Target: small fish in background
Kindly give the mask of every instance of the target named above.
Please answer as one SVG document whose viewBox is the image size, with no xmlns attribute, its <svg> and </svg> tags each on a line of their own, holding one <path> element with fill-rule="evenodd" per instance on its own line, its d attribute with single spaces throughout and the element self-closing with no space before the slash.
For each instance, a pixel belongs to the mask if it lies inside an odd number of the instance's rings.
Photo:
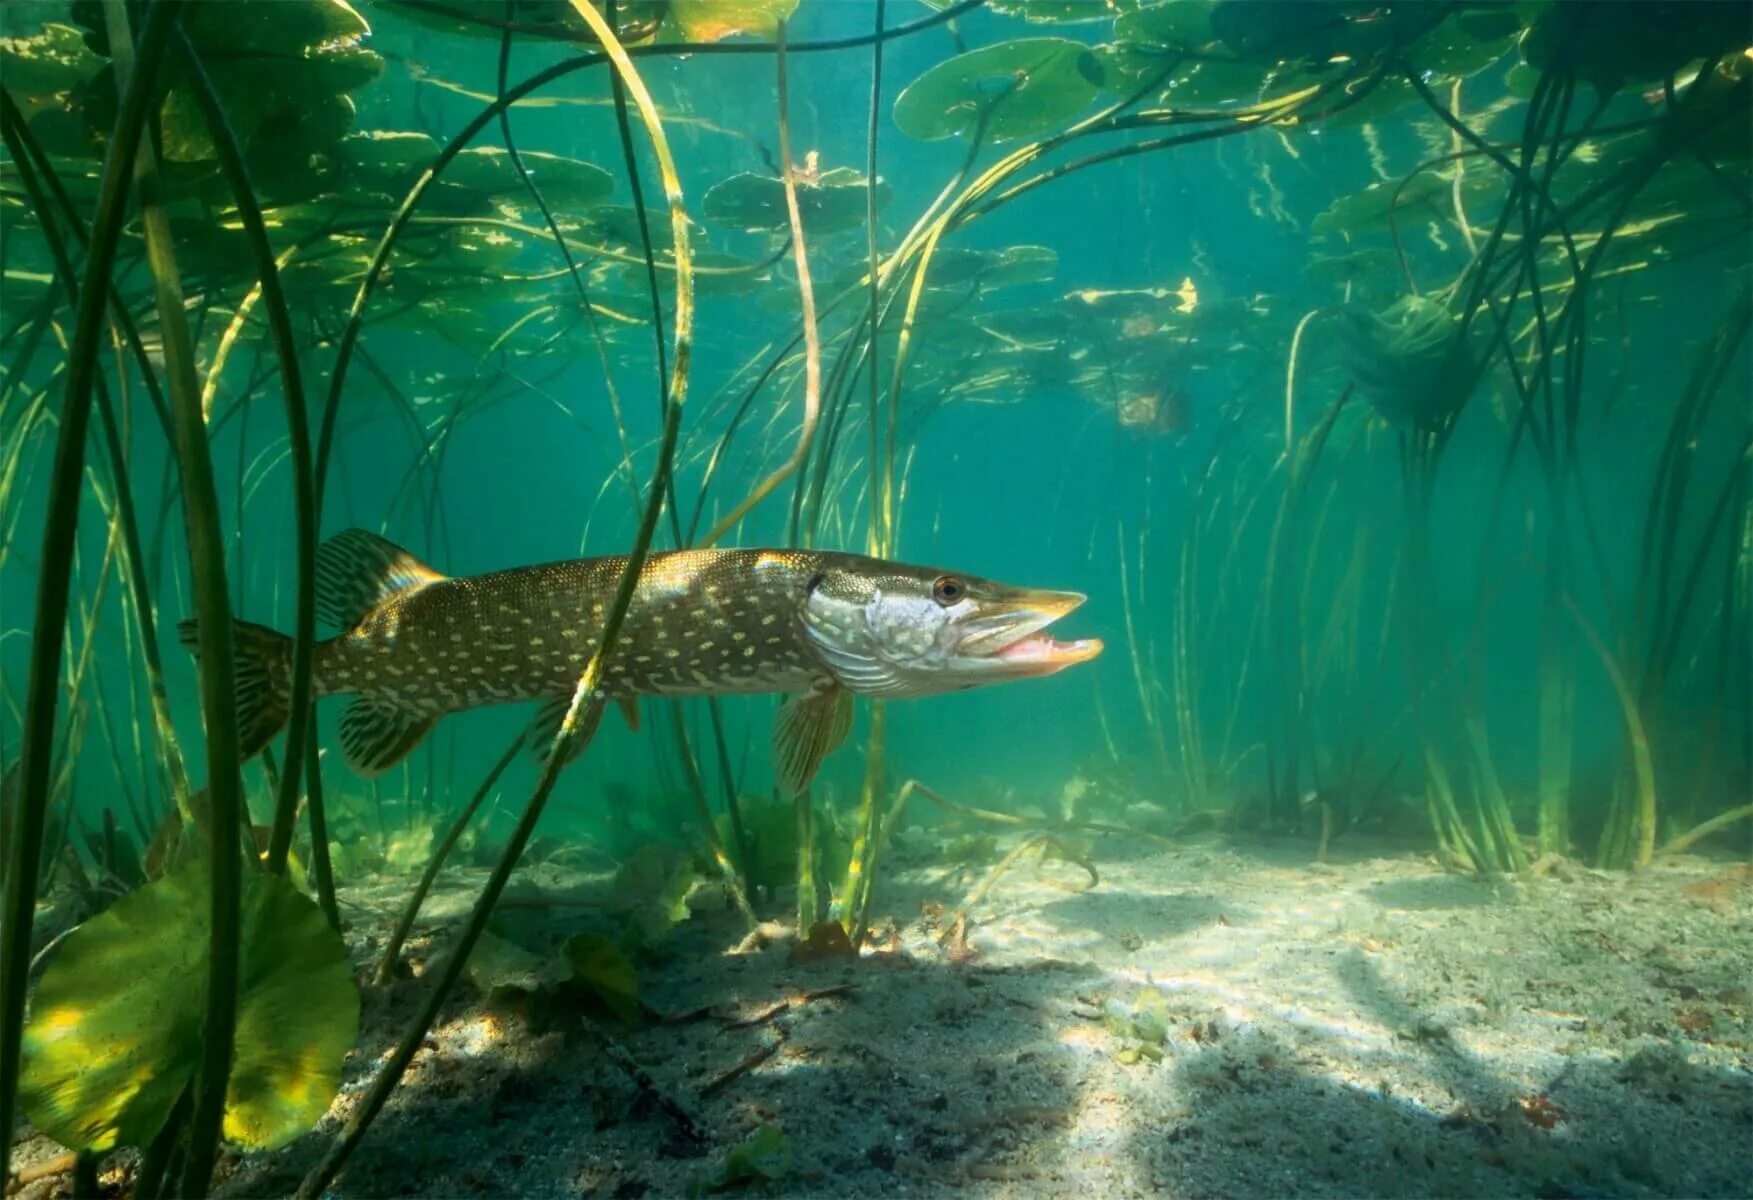
<svg viewBox="0 0 1753 1200">
<path fill-rule="evenodd" d="M 1099 639 L 1057 642 L 1040 631 L 1086 601 L 1081 593 L 1013 587 L 978 577 L 849 554 L 785 549 L 662 551 L 646 559 L 601 686 L 637 726 L 636 697 L 793 692 L 777 717 L 774 740 L 779 779 L 793 793 L 802 791 L 850 729 L 853 694 L 895 698 L 923 696 L 1051 674 L 1100 654 Z M 318 614 L 346 632 L 316 645 L 313 673 L 315 695 L 355 694 L 339 729 L 345 761 L 360 776 L 379 775 L 410 753 L 446 713 L 493 704 L 539 699 L 533 744 L 545 754 L 597 641 L 627 559 L 621 556 L 571 560 L 458 578 L 443 576 L 382 537 L 355 528 L 333 536 L 317 552 Z M 246 758 L 264 749 L 290 718 L 292 639 L 270 628 L 235 621 L 238 732 Z M 185 646 L 196 647 L 193 620 L 178 626 Z"/>
</svg>

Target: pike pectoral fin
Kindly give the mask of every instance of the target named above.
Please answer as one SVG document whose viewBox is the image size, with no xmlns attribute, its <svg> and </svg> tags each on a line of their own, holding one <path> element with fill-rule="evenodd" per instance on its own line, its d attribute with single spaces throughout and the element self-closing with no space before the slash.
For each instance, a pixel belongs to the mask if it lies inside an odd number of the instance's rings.
<svg viewBox="0 0 1753 1200">
<path fill-rule="evenodd" d="M 365 778 L 375 778 L 406 757 L 430 731 L 438 720 L 437 716 L 413 713 L 388 703 L 362 695 L 348 707 L 341 718 L 340 733 L 344 758 L 351 770 Z"/>
<path fill-rule="evenodd" d="M 631 695 L 621 697 L 616 701 L 629 729 L 634 732 L 638 732 L 640 728 L 640 716 L 637 698 Z"/>
<path fill-rule="evenodd" d="M 773 736 L 777 774 L 783 790 L 790 795 L 801 793 L 809 786 L 823 761 L 845 740 L 852 723 L 852 696 L 846 690 L 828 682 L 784 703 L 777 716 Z"/>
<path fill-rule="evenodd" d="M 447 578 L 424 564 L 405 549 L 371 532 L 356 528 L 343 531 L 326 540 L 317 550 L 315 583 L 318 612 L 326 620 L 345 630 L 355 628 L 369 612 L 389 598 Z"/>
</svg>

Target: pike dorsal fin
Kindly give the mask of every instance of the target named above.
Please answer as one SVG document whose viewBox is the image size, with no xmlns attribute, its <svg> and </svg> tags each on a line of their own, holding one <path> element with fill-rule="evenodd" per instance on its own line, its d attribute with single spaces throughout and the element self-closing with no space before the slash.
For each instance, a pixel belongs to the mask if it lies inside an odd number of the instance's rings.
<svg viewBox="0 0 1753 1200">
<path fill-rule="evenodd" d="M 852 723 L 852 698 L 848 691 L 830 683 L 817 686 L 807 693 L 794 697 L 782 706 L 776 718 L 773 738 L 778 778 L 785 795 L 796 795 L 808 788 L 823 761 L 845 740 Z"/>
<path fill-rule="evenodd" d="M 345 631 L 355 628 L 373 608 L 391 598 L 446 579 L 401 547 L 369 531 L 353 528 L 337 533 L 319 546 L 316 559 L 316 601 L 319 616 Z"/>
<path fill-rule="evenodd" d="M 365 779 L 376 777 L 406 757 L 430 731 L 438 720 L 438 716 L 412 713 L 383 701 L 361 695 L 343 713 L 340 724 L 340 736 L 344 758 L 351 770 Z"/>
</svg>

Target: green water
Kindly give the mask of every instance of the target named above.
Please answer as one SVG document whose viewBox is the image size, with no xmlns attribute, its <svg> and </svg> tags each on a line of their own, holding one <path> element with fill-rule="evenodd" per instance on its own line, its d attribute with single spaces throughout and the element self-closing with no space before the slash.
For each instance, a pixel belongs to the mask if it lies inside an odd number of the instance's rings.
<svg viewBox="0 0 1753 1200">
<path fill-rule="evenodd" d="M 452 576 L 631 549 L 662 457 L 665 411 L 685 396 L 652 549 L 695 546 L 770 474 L 801 460 L 718 544 L 851 550 L 1090 597 L 1055 633 L 1104 640 L 1102 656 L 1049 678 L 886 704 L 875 749 L 868 700 L 814 787 L 810 812 L 838 846 L 913 779 L 961 804 L 1035 822 L 1093 822 L 1170 837 L 1213 826 L 1317 851 L 1367 833 L 1463 873 L 1520 872 L 1547 853 L 1608 869 L 1636 868 L 1712 820 L 1695 849 L 1746 855 L 1753 770 L 1753 371 L 1749 371 L 1749 10 L 1740 4 L 1396 4 L 990 0 L 944 8 L 906 0 L 675 0 L 619 6 L 636 77 L 603 65 L 588 25 L 560 0 L 195 3 L 185 17 L 261 208 L 284 299 L 262 295 L 234 189 L 174 34 L 146 120 L 189 330 L 164 327 L 138 206 L 127 209 L 109 272 L 115 303 L 84 336 L 101 387 L 84 445 L 65 439 L 76 318 L 53 249 L 80 275 L 119 105 L 104 5 L 18 1 L 0 13 L 7 136 L 0 188 L 0 732 L 9 810 L 42 812 L 42 894 L 115 898 L 174 807 L 178 761 L 196 789 L 208 779 L 198 668 L 173 629 L 196 609 L 184 475 L 205 476 L 169 436 L 185 340 L 211 464 L 213 551 L 234 615 L 290 632 L 296 623 L 298 468 L 271 318 L 282 315 L 302 374 L 303 416 L 328 455 L 316 532 L 371 528 Z M 654 842 L 714 870 L 702 804 L 737 857 L 727 802 L 781 839 L 795 813 L 775 788 L 769 737 L 780 696 L 646 701 L 636 732 L 615 711 L 557 784 L 534 836 L 622 860 Z M 322 702 L 315 723 L 336 882 L 412 872 L 533 712 L 526 704 L 452 714 L 398 768 L 365 782 L 339 761 L 339 700 Z M 526 752 L 496 781 L 462 853 L 492 863 L 543 772 Z M 272 825 L 285 747 L 240 770 L 251 824 Z M 55 546 L 72 546 L 68 619 L 45 627 L 39 589 Z M 795 244 L 785 195 L 776 21 L 788 13 L 785 124 L 803 240 Z M 170 728 L 154 721 L 140 603 L 154 616 Z M 128 545 L 107 426 L 113 417 L 138 546 Z M 794 914 L 784 867 L 755 900 L 772 916 Z M 840 897 L 842 848 L 819 863 L 823 913 Z M 322 856 L 301 817 L 290 846 L 301 873 Z M 946 810 L 915 796 L 907 818 L 932 828 Z M 809 390 L 805 328 L 819 341 L 819 386 Z M 675 164 L 669 197 L 647 119 Z M 513 105 L 494 97 L 548 73 Z M 805 321 L 799 250 L 814 288 Z"/>
</svg>

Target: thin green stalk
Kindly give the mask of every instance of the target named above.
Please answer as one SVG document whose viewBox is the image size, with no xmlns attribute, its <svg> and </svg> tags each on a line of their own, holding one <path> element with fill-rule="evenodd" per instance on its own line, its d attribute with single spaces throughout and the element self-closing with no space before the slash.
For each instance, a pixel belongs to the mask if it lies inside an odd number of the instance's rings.
<svg viewBox="0 0 1753 1200">
<path fill-rule="evenodd" d="M 233 199 L 254 264 L 280 370 L 280 388 L 284 402 L 294 490 L 296 591 L 289 710 L 285 746 L 286 763 L 276 800 L 266 864 L 271 873 L 284 874 L 299 801 L 304 740 L 310 735 L 313 696 L 312 673 L 315 636 L 315 563 L 317 540 L 317 514 L 311 441 L 297 347 L 275 257 L 240 145 L 223 111 L 200 58 L 185 32 L 178 32 L 192 87 Z M 313 793 L 310 805 L 314 821 L 321 803 Z"/>
<path fill-rule="evenodd" d="M 528 737 L 527 730 L 517 734 L 487 775 L 469 801 L 459 813 L 430 857 L 384 948 L 376 973 L 377 984 L 386 985 L 392 980 L 402 947 L 416 920 L 423 904 L 445 862 L 499 778 L 515 759 Z"/>
<path fill-rule="evenodd" d="M 188 547 L 198 627 L 202 711 L 206 730 L 209 798 L 210 941 L 200 1067 L 197 1074 L 181 1193 L 198 1198 L 206 1194 L 221 1134 L 232 1056 L 240 966 L 242 863 L 239 848 L 242 803 L 231 621 L 221 517 L 182 287 L 153 145 L 145 138 L 134 163 L 141 218 L 159 319 L 187 525 Z M 132 40 L 122 0 L 110 0 L 105 9 L 116 70 L 121 77 L 137 69 L 132 60 Z"/>
<path fill-rule="evenodd" d="M 448 959 L 444 962 L 413 1021 L 323 1159 L 309 1172 L 295 1193 L 299 1200 L 313 1200 L 326 1191 L 396 1087 L 465 966 L 535 828 L 562 769 L 588 742 L 601 718 L 604 700 L 599 690 L 603 672 L 618 639 L 668 494 L 690 368 L 693 295 L 688 225 L 678 177 L 655 105 L 611 27 L 587 0 L 572 0 L 575 10 L 592 27 L 634 99 L 651 138 L 671 210 L 677 281 L 674 369 L 657 460 L 639 529 L 605 620 L 596 651 L 583 669 L 567 712 L 544 759 L 541 776 Z"/>
<path fill-rule="evenodd" d="M 75 320 L 46 507 L 20 753 L 19 785 L 0 939 L 0 1132 L 0 1178 L 5 1178 L 9 1164 L 38 873 L 48 799 L 58 701 L 62 635 L 66 622 L 87 433 L 111 271 L 126 210 L 127 190 L 154 91 L 155 75 L 179 8 L 178 0 L 155 0 L 145 19 L 140 45 L 143 66 L 124 85 L 109 143 Z"/>
</svg>

